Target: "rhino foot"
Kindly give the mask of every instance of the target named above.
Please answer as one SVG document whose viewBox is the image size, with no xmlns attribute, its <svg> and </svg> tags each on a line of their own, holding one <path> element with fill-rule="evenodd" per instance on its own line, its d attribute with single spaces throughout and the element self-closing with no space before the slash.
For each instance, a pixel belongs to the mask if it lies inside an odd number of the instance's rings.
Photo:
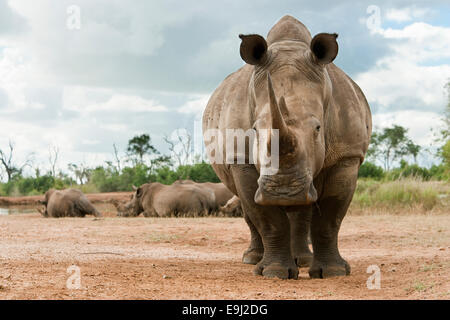
<svg viewBox="0 0 450 320">
<path fill-rule="evenodd" d="M 327 278 L 339 276 L 343 276 L 350 275 L 351 270 L 350 265 L 343 259 L 341 257 L 339 262 L 334 261 L 330 263 L 324 263 L 317 260 L 313 259 L 312 265 L 309 270 L 309 274 L 311 278 Z"/>
<path fill-rule="evenodd" d="M 263 257 L 264 250 L 262 249 L 263 248 L 259 249 L 250 248 L 246 250 L 243 255 L 242 262 L 245 264 L 250 264 L 255 265 L 259 262 L 260 262 Z"/>
<path fill-rule="evenodd" d="M 309 253 L 303 253 L 295 255 L 294 254 L 294 259 L 296 263 L 297 266 L 301 268 L 305 267 L 309 267 L 312 265 L 313 259 L 313 255 L 310 251 Z"/>
<path fill-rule="evenodd" d="M 283 264 L 279 262 L 273 262 L 266 265 L 262 261 L 257 264 L 254 270 L 254 275 L 261 275 L 268 278 L 291 279 L 298 279 L 298 267 L 293 263 L 295 262 Z"/>
</svg>

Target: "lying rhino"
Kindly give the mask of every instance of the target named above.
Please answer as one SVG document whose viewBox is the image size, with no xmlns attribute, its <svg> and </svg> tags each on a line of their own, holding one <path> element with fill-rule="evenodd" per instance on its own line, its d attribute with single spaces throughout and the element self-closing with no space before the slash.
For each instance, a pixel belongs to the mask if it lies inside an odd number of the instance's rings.
<svg viewBox="0 0 450 320">
<path fill-rule="evenodd" d="M 215 210 L 218 210 L 220 207 L 225 205 L 234 195 L 223 183 L 203 182 L 204 183 L 195 182 L 192 180 L 187 179 L 189 180 L 178 180 L 173 184 L 192 184 L 197 186 L 201 188 L 207 188 L 213 191 L 215 196 L 216 204 Z"/>
<path fill-rule="evenodd" d="M 240 199 L 236 196 L 234 195 L 224 206 L 220 207 L 220 211 L 222 212 L 224 216 L 238 217 L 242 217 L 243 216 Z"/>
<path fill-rule="evenodd" d="M 142 212 L 145 217 L 193 216 L 204 216 L 210 213 L 215 205 L 215 198 L 214 193 L 210 190 L 205 190 L 194 185 L 190 184 L 181 184 L 165 185 L 157 182 L 145 184 L 138 188 L 134 187 L 135 191 L 130 201 L 126 204 L 122 205 L 117 202 L 113 202 L 118 211 L 118 216 L 139 216 Z"/>
<path fill-rule="evenodd" d="M 251 232 L 251 243 L 243 258 L 244 262 L 257 264 L 254 272 L 268 277 L 298 278 L 298 266 L 305 260 L 312 259 L 309 275 L 314 278 L 346 275 L 350 274 L 350 266 L 341 256 L 338 249 L 338 231 L 355 192 L 358 171 L 367 151 L 372 129 L 370 108 L 362 91 L 352 79 L 332 63 L 338 53 L 337 34 L 321 33 L 312 38 L 309 31 L 301 22 L 290 16 L 284 16 L 270 31 L 266 39 L 259 35 L 241 35 L 240 56 L 247 64 L 226 78 L 211 96 L 203 115 L 203 132 L 207 152 L 216 173 L 223 183 L 240 198 L 242 209 Z M 237 129 L 259 137 L 266 133 L 267 139 L 255 139 L 241 152 L 226 148 L 228 144 L 234 145 L 234 141 L 226 140 L 228 129 Z M 310 228 L 314 254 L 312 258 L 307 243 L 307 235 Z M 275 160 L 266 166 L 266 155 Z"/>
<path fill-rule="evenodd" d="M 95 208 L 81 191 L 76 189 L 57 190 L 53 189 L 47 191 L 44 197 L 44 201 L 39 201 L 45 206 L 45 210 L 39 210 L 44 217 L 83 217 L 86 215 L 93 215 L 97 217 L 102 217 L 101 213 Z"/>
</svg>

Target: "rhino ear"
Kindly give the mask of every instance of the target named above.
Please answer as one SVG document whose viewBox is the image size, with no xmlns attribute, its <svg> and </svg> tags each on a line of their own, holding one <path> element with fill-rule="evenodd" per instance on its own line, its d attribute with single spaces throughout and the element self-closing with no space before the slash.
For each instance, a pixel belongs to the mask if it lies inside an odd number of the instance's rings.
<svg viewBox="0 0 450 320">
<path fill-rule="evenodd" d="M 335 59 L 338 53 L 338 44 L 336 40 L 339 35 L 335 33 L 333 34 L 325 33 L 319 33 L 312 39 L 311 43 L 310 48 L 315 57 L 315 60 L 319 63 L 323 65 L 330 63 Z"/>
<path fill-rule="evenodd" d="M 140 188 L 137 188 L 136 192 L 136 196 L 139 197 L 143 196 L 142 195 L 143 191 L 142 187 L 138 187 Z"/>
<path fill-rule="evenodd" d="M 239 37 L 242 41 L 240 47 L 240 55 L 243 60 L 247 63 L 251 65 L 258 65 L 262 64 L 265 60 L 267 56 L 267 50 L 268 48 L 266 40 L 261 36 L 256 34 L 246 35 L 240 34 Z"/>
</svg>

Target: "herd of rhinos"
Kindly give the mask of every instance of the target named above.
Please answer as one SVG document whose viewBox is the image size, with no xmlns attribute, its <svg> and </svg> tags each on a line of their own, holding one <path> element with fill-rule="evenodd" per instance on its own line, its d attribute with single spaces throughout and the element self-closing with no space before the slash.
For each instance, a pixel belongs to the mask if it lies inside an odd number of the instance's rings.
<svg viewBox="0 0 450 320">
<path fill-rule="evenodd" d="M 187 210 L 206 213 L 211 207 L 218 208 L 233 196 L 238 196 L 230 202 L 239 201 L 244 217 L 251 234 L 249 248 L 244 252 L 243 262 L 256 265 L 254 274 L 285 279 L 298 277 L 298 266 L 310 266 L 309 275 L 313 278 L 325 278 L 350 274 L 350 264 L 341 256 L 338 246 L 338 233 L 355 191 L 359 168 L 367 152 L 372 130 L 372 124 L 370 108 L 362 91 L 352 79 L 333 63 L 338 53 L 337 33 L 320 33 L 312 37 L 307 27 L 291 16 L 285 16 L 278 21 L 265 38 L 258 34 L 241 35 L 240 56 L 246 64 L 223 81 L 211 96 L 203 115 L 203 130 L 206 149 L 215 152 L 207 153 L 213 168 L 224 185 L 208 186 L 183 182 L 168 186 L 152 183 L 138 187 L 129 203 L 118 207 L 122 215 L 136 215 L 142 212 L 146 215 L 152 216 Z M 219 153 L 222 159 L 235 159 L 225 146 L 229 142 L 221 139 L 229 129 L 262 132 L 278 132 L 278 149 L 273 149 L 271 139 L 262 143 L 256 139 L 256 149 L 263 150 L 258 155 L 277 153 L 277 170 L 268 174 L 260 159 L 254 163 L 226 162 L 216 161 Z M 74 211 L 98 214 L 83 196 L 75 191 L 60 192 L 54 191 L 47 195 L 45 215 L 55 215 L 72 205 Z M 250 151 L 247 147 L 243 154 L 237 154 L 242 159 L 250 159 Z M 221 133 L 213 140 L 206 137 L 208 132 Z M 65 198 L 78 198 L 77 202 L 63 203 Z M 308 233 L 311 238 L 313 253 L 308 246 Z M 219 189 L 229 194 L 222 199 Z M 350 48 L 352 43 L 347 40 L 347 44 Z"/>
<path fill-rule="evenodd" d="M 221 183 L 198 183 L 191 180 L 178 180 L 171 185 L 165 185 L 157 182 L 144 184 L 138 188 L 133 187 L 134 191 L 129 202 L 123 204 L 115 199 L 111 201 L 117 209 L 117 215 L 124 217 L 135 217 L 142 214 L 146 217 L 175 217 L 218 215 L 229 216 L 242 216 L 239 198 L 235 196 Z M 46 207 L 38 210 L 45 217 L 84 217 L 89 214 L 98 217 L 103 216 L 80 190 L 76 189 L 57 190 L 51 189 L 44 195 L 44 200 L 39 202 Z"/>
</svg>

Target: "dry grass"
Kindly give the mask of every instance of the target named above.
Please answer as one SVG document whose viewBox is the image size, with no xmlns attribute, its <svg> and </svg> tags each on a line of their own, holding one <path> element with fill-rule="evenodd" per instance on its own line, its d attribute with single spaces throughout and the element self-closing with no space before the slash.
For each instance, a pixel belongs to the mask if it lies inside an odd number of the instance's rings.
<svg viewBox="0 0 450 320">
<path fill-rule="evenodd" d="M 450 185 L 448 182 L 436 181 L 423 181 L 417 178 L 406 178 L 394 181 L 380 181 L 359 179 L 350 210 L 351 213 L 358 214 L 364 213 L 377 214 L 387 213 L 394 214 L 441 214 L 450 213 Z"/>
</svg>

